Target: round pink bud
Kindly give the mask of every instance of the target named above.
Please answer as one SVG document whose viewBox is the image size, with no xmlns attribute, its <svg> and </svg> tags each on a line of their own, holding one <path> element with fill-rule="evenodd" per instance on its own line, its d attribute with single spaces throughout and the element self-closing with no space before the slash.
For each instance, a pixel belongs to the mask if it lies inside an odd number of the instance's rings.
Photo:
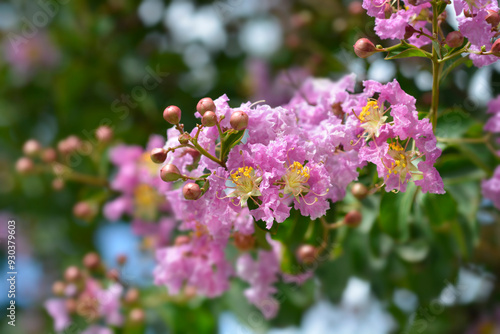
<svg viewBox="0 0 500 334">
<path fill-rule="evenodd" d="M 121 254 L 116 257 L 116 262 L 119 264 L 117 265 L 123 266 L 127 261 L 127 256 L 125 254 Z"/>
<path fill-rule="evenodd" d="M 384 6 L 384 14 L 386 19 L 389 19 L 392 15 L 394 13 L 393 8 L 390 4 L 391 3 L 386 2 Z M 408 0 L 410 1 L 412 0 Z"/>
<path fill-rule="evenodd" d="M 64 296 L 66 288 L 66 286 L 64 282 L 60 281 L 57 281 L 53 283 L 52 287 L 52 291 L 54 295 L 59 296 Z"/>
<path fill-rule="evenodd" d="M 305 245 L 302 245 L 297 249 L 296 254 L 297 260 L 301 263 L 309 265 L 310 264 L 314 263 L 316 255 L 316 249 L 314 246 L 307 244 L 303 244 Z"/>
<path fill-rule="evenodd" d="M 77 203 L 76 203 L 73 208 L 73 213 L 75 217 L 85 220 L 88 220 L 92 218 L 94 214 L 94 211 L 92 207 L 88 202 L 82 201 Z"/>
<path fill-rule="evenodd" d="M 108 126 L 107 126 L 104 125 L 97 128 L 95 134 L 97 139 L 101 142 L 106 143 L 111 141 L 113 137 L 113 130 Z"/>
<path fill-rule="evenodd" d="M 182 176 L 179 170 L 176 165 L 171 164 L 167 164 L 161 168 L 160 172 L 160 176 L 163 181 L 168 182 L 172 182 L 178 180 Z"/>
<path fill-rule="evenodd" d="M 204 126 L 208 127 L 212 127 L 216 125 L 217 123 L 217 118 L 216 114 L 212 111 L 206 111 L 202 117 L 201 121 Z"/>
<path fill-rule="evenodd" d="M 95 269 L 99 268 L 100 264 L 100 258 L 98 254 L 94 252 L 93 252 L 86 254 L 84 258 L 83 259 L 83 263 L 85 267 L 91 270 L 95 270 Z"/>
<path fill-rule="evenodd" d="M 63 154 L 69 154 L 75 151 L 80 147 L 81 143 L 80 139 L 73 135 L 61 140 L 58 144 L 58 150 Z"/>
<path fill-rule="evenodd" d="M 190 243 L 191 238 L 189 236 L 185 235 L 180 235 L 175 238 L 174 243 L 175 246 L 179 246 Z"/>
<path fill-rule="evenodd" d="M 141 323 L 144 322 L 145 318 L 145 312 L 140 308 L 135 308 L 131 310 L 129 315 L 130 319 L 130 321 L 137 324 L 137 323 Z"/>
<path fill-rule="evenodd" d="M 37 154 L 41 149 L 41 145 L 40 144 L 37 140 L 31 139 L 27 141 L 26 141 L 23 146 L 23 153 L 28 156 L 33 156 Z"/>
<path fill-rule="evenodd" d="M 181 145 L 185 145 L 188 144 L 191 138 L 191 136 L 186 132 L 185 132 L 180 135 L 179 134 L 178 140 Z"/>
<path fill-rule="evenodd" d="M 497 39 L 493 44 L 491 50 L 492 54 L 498 57 L 500 57 L 500 39 Z"/>
<path fill-rule="evenodd" d="M 59 191 L 63 189 L 64 187 L 64 182 L 61 178 L 57 178 L 52 181 L 52 187 L 55 191 Z"/>
<path fill-rule="evenodd" d="M 459 47 L 463 44 L 464 38 L 464 37 L 460 31 L 452 31 L 454 32 L 450 32 L 446 37 L 445 41 L 447 45 L 451 48 L 455 48 Z"/>
<path fill-rule="evenodd" d="M 365 198 L 368 194 L 368 189 L 364 184 L 360 183 L 354 183 L 351 189 L 351 192 L 355 198 L 356 197 L 359 200 L 361 200 Z"/>
<path fill-rule="evenodd" d="M 169 123 L 175 125 L 179 123 L 181 118 L 181 111 L 179 107 L 172 105 L 166 108 L 163 113 L 163 118 Z"/>
<path fill-rule="evenodd" d="M 55 161 L 57 157 L 57 155 L 56 151 L 52 148 L 48 148 L 44 150 L 43 151 L 41 157 L 44 162 L 49 163 Z"/>
<path fill-rule="evenodd" d="M 74 282 L 80 279 L 81 277 L 81 272 L 79 268 L 75 266 L 70 266 L 65 270 L 64 277 L 66 281 L 70 282 Z"/>
<path fill-rule="evenodd" d="M 404 39 L 408 39 L 412 37 L 415 32 L 419 32 L 410 25 L 407 25 L 405 28 L 405 30 Z"/>
<path fill-rule="evenodd" d="M 201 195 L 202 192 L 198 184 L 194 183 L 187 183 L 183 188 L 183 194 L 185 199 L 188 200 L 194 200 L 198 199 Z"/>
<path fill-rule="evenodd" d="M 117 282 L 120 280 L 120 273 L 117 269 L 113 268 L 114 269 L 110 269 L 107 273 L 106 276 L 110 279 Z"/>
<path fill-rule="evenodd" d="M 354 51 L 357 56 L 361 58 L 366 58 L 376 53 L 376 48 L 374 44 L 371 41 L 366 38 L 360 38 L 354 45 Z"/>
<path fill-rule="evenodd" d="M 137 302 L 139 300 L 140 294 L 139 290 L 135 288 L 130 288 L 127 292 L 124 298 L 124 301 L 128 304 L 133 304 Z"/>
<path fill-rule="evenodd" d="M 29 158 L 25 157 L 21 157 L 21 158 L 17 160 L 15 170 L 21 174 L 26 174 L 32 171 L 33 171 L 34 167 L 33 161 Z"/>
<path fill-rule="evenodd" d="M 362 215 L 359 211 L 355 210 L 351 210 L 353 211 L 348 212 L 344 218 L 344 224 L 350 227 L 356 227 L 360 225 L 362 221 Z"/>
<path fill-rule="evenodd" d="M 153 162 L 158 164 L 162 163 L 166 160 L 167 154 L 166 150 L 162 148 L 154 148 L 150 153 L 150 157 Z"/>
<path fill-rule="evenodd" d="M 364 10 L 362 6 L 362 2 L 360 1 L 351 1 L 348 6 L 348 10 L 351 15 L 359 15 L 363 13 L 364 11 Z"/>
<path fill-rule="evenodd" d="M 248 114 L 242 111 L 236 111 L 231 115 L 230 120 L 230 124 L 232 128 L 238 131 L 239 131 L 243 130 L 247 128 L 249 119 Z"/>
<path fill-rule="evenodd" d="M 206 111 L 210 111 L 214 112 L 216 111 L 216 107 L 214 102 L 211 98 L 207 97 L 205 97 L 199 101 L 196 108 L 199 113 L 203 116 Z"/>
<path fill-rule="evenodd" d="M 500 17 L 498 12 L 493 10 L 487 10 L 488 13 L 485 19 L 487 23 L 488 23 L 494 28 L 498 27 L 498 26 L 500 23 Z"/>
</svg>

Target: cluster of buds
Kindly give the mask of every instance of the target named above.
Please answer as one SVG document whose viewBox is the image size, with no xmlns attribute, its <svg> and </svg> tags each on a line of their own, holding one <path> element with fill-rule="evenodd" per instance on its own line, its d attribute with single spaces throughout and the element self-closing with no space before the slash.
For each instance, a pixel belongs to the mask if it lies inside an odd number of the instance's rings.
<svg viewBox="0 0 500 334">
<path fill-rule="evenodd" d="M 21 174 L 38 173 L 48 172 L 55 176 L 52 184 L 53 190 L 61 190 L 64 186 L 64 181 L 68 179 L 79 182 L 97 185 L 105 185 L 107 181 L 89 176 L 83 176 L 80 174 L 73 173 L 73 168 L 80 164 L 81 158 L 76 155 L 89 156 L 94 152 L 92 146 L 95 145 L 102 150 L 104 146 L 111 142 L 113 135 L 113 130 L 104 124 L 96 129 L 95 134 L 95 138 L 89 138 L 89 140 L 82 140 L 75 135 L 71 135 L 61 140 L 53 147 L 43 147 L 36 139 L 30 139 L 25 142 L 23 146 L 23 151 L 24 155 L 16 161 L 16 171 Z M 76 210 L 82 214 L 82 210 Z"/>
<path fill-rule="evenodd" d="M 140 302 L 140 293 L 138 289 L 133 287 L 125 287 L 120 281 L 118 269 L 107 270 L 97 253 L 92 252 L 85 255 L 83 259 L 83 268 L 76 266 L 71 266 L 65 269 L 63 280 L 53 282 L 52 291 L 55 297 L 47 301 L 45 305 L 49 313 L 54 319 L 56 330 L 60 331 L 71 324 L 73 317 L 82 317 L 92 324 L 104 321 L 108 326 L 122 326 L 126 317 L 129 323 L 140 324 L 145 321 L 145 314 Z"/>
<path fill-rule="evenodd" d="M 174 152 L 177 150 L 184 150 L 186 154 L 190 154 L 195 159 L 204 156 L 224 167 L 228 152 L 227 147 L 229 140 L 235 141 L 231 134 L 239 133 L 243 134 L 248 125 L 249 119 L 248 114 L 242 111 L 237 111 L 232 114 L 229 121 L 231 128 L 226 128 L 221 125 L 221 121 L 226 117 L 217 115 L 217 108 L 213 100 L 209 96 L 198 101 L 196 108 L 201 117 L 201 124 L 196 125 L 196 132 L 193 136 L 188 132 L 184 130 L 184 125 L 180 123 L 182 113 L 180 108 L 172 105 L 167 107 L 163 113 L 163 117 L 168 123 L 173 125 L 180 132 L 178 139 L 179 145 L 168 149 L 162 148 L 155 148 L 150 152 L 151 159 L 154 163 L 161 164 L 165 163 L 169 152 Z M 183 186 L 183 194 L 186 200 L 195 200 L 201 197 L 208 189 L 209 185 L 206 179 L 207 174 L 199 177 L 193 177 L 182 174 L 178 167 L 174 164 L 170 163 L 166 163 L 160 170 L 160 176 L 163 181 L 168 182 L 172 182 L 180 180 L 187 181 L 192 180 Z M 219 133 L 220 149 L 214 154 L 209 153 L 206 149 L 202 147 L 198 141 L 202 129 L 216 127 Z"/>
</svg>

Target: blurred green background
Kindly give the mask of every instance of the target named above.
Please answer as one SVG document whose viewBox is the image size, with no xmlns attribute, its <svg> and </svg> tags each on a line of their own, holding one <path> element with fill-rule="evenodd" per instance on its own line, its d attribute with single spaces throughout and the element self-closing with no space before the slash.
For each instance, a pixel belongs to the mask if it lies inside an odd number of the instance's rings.
<svg viewBox="0 0 500 334">
<path fill-rule="evenodd" d="M 373 31 L 373 20 L 366 15 L 359 2 L 323 0 L 282 1 L 206 1 L 118 0 L 96 1 L 67 0 L 25 1 L 0 1 L 0 213 L 2 230 L 7 220 L 14 218 L 18 223 L 18 256 L 24 263 L 19 275 L 21 311 L 18 315 L 19 327 L 12 329 L 2 320 L 0 333 L 50 333 L 52 322 L 40 305 L 49 296 L 51 283 L 60 277 L 65 267 L 79 262 L 87 251 L 99 249 L 97 231 L 105 223 L 101 217 L 91 224 L 75 218 L 72 213 L 73 204 L 88 195 L 89 189 L 70 183 L 56 193 L 51 186 L 54 177 L 49 174 L 18 175 L 13 168 L 26 140 L 35 138 L 48 147 L 73 134 L 86 139 L 102 124 L 112 126 L 116 142 L 145 146 L 151 133 L 164 135 L 168 125 L 161 116 L 163 109 L 172 103 L 183 110 L 182 120 L 188 130 L 195 125 L 194 113 L 197 101 L 204 96 L 215 98 L 227 93 L 231 105 L 264 99 L 271 105 L 283 104 L 307 76 L 336 78 L 355 71 L 360 82 L 368 78 L 385 82 L 397 78 L 404 90 L 417 98 L 419 110 L 427 110 L 430 102 L 429 64 L 419 58 L 386 63 L 380 56 L 364 60 L 356 58 L 351 47 L 358 38 L 367 37 L 380 44 Z M 472 182 L 451 186 L 452 218 L 458 223 L 415 232 L 427 236 L 432 245 L 424 244 L 425 257 L 407 261 L 396 252 L 386 252 L 387 242 L 383 224 L 399 206 L 399 200 L 386 194 L 383 219 L 371 228 L 379 214 L 377 197 L 365 212 L 371 221 L 364 231 L 349 234 L 344 241 L 342 256 L 319 267 L 322 298 L 338 303 L 350 276 L 355 275 L 371 282 L 373 294 L 380 299 L 402 329 L 418 307 L 428 309 L 448 283 L 456 283 L 460 268 L 480 277 L 468 287 L 467 294 L 485 284 L 493 292 L 484 298 L 473 298 L 428 316 L 425 333 L 462 333 L 471 324 L 482 319 L 495 323 L 498 286 L 495 279 L 500 268 L 498 214 L 487 204 L 482 208 L 477 181 L 488 173 L 476 171 L 478 163 L 492 170 L 495 160 L 482 150 L 465 153 L 450 146 L 447 159 L 438 166 L 444 178 L 468 177 Z M 443 114 L 438 131 L 439 136 L 481 132 L 485 103 L 500 92 L 498 65 L 482 70 L 462 67 L 444 80 L 441 96 Z M 241 292 L 241 284 L 235 282 L 235 289 L 222 298 L 197 304 L 167 305 L 161 317 L 171 332 L 216 332 L 219 312 L 230 309 L 244 318 L 248 310 Z M 314 283 L 310 282 L 301 288 L 290 292 L 285 285 L 279 287 L 284 294 L 281 314 L 273 321 L 272 326 L 298 325 L 302 314 L 313 303 Z M 83 173 L 108 175 L 109 166 L 106 160 L 96 164 L 83 155 L 67 162 Z M 418 295 L 417 305 L 407 312 L 397 306 L 393 282 L 414 292 L 400 297 L 407 301 Z M 164 325 L 153 326 L 151 334 L 168 331 Z M 292 78 L 296 85 L 283 84 L 283 77 Z M 479 225 L 478 211 L 486 223 Z"/>
</svg>

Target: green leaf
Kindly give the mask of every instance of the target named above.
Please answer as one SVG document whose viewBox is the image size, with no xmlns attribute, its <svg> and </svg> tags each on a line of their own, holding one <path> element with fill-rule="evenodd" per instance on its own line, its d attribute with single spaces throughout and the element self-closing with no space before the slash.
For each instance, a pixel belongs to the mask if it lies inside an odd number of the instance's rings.
<svg viewBox="0 0 500 334">
<path fill-rule="evenodd" d="M 412 241 L 403 245 L 397 246 L 396 251 L 400 257 L 404 260 L 408 262 L 419 262 L 425 259 L 430 251 L 430 247 L 427 241 L 428 240 L 421 239 Z"/>
<path fill-rule="evenodd" d="M 448 4 L 449 3 L 447 3 L 443 1 L 439 1 L 437 5 L 437 14 L 435 14 L 439 16 L 442 12 L 443 13 L 445 9 Z"/>
<path fill-rule="evenodd" d="M 391 53 L 384 58 L 387 60 L 398 59 L 402 58 L 415 57 L 424 57 L 428 58 L 427 54 L 423 50 L 417 49 L 409 49 L 393 55 L 389 55 L 393 53 Z"/>
<path fill-rule="evenodd" d="M 408 219 L 409 218 L 413 202 L 414 196 L 418 188 L 414 183 L 408 183 L 407 188 L 405 193 L 397 193 L 389 192 L 383 194 L 380 206 L 380 211 L 379 220 L 382 230 L 383 231 L 395 239 L 402 241 L 406 240 L 409 236 Z"/>
<path fill-rule="evenodd" d="M 432 226 L 437 228 L 442 227 L 447 224 L 454 222 L 457 218 L 457 206 L 455 201 L 449 193 L 446 193 L 442 195 L 427 193 L 424 197 L 423 203 L 424 207 L 424 211 L 429 220 Z"/>
<path fill-rule="evenodd" d="M 223 150 L 221 152 L 220 159 L 224 161 L 227 156 L 232 148 L 239 144 L 243 137 L 245 132 L 245 130 L 239 131 L 232 129 L 229 130 L 223 134 L 223 138 L 221 138 Z"/>
</svg>

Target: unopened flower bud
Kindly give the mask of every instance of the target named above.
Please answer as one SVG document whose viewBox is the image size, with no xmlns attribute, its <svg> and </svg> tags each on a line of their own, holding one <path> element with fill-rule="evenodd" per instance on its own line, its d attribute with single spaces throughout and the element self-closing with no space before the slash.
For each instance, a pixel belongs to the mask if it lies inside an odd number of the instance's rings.
<svg viewBox="0 0 500 334">
<path fill-rule="evenodd" d="M 125 254 L 121 254 L 117 256 L 116 261 L 119 264 L 117 265 L 123 266 L 127 261 L 127 256 Z"/>
<path fill-rule="evenodd" d="M 384 14 L 386 19 L 389 19 L 392 15 L 394 11 L 393 12 L 393 8 L 388 1 L 384 5 Z M 408 0 L 410 1 L 412 0 Z"/>
<path fill-rule="evenodd" d="M 356 197 L 359 200 L 361 200 L 365 198 L 368 194 L 368 189 L 364 184 L 360 183 L 354 183 L 351 189 L 351 192 L 355 198 Z"/>
<path fill-rule="evenodd" d="M 344 224 L 350 227 L 356 227 L 360 225 L 362 221 L 362 215 L 359 211 L 355 210 L 351 210 L 353 211 L 348 212 L 344 218 Z"/>
<path fill-rule="evenodd" d="M 69 314 L 72 314 L 76 312 L 77 310 L 77 303 L 75 299 L 71 298 L 69 300 L 68 298 L 65 302 L 66 309 Z"/>
<path fill-rule="evenodd" d="M 176 237 L 174 243 L 175 246 L 179 246 L 190 243 L 191 238 L 189 236 L 185 235 L 180 235 Z"/>
<path fill-rule="evenodd" d="M 233 237 L 236 248 L 242 251 L 246 251 L 254 248 L 255 243 L 255 239 L 253 235 L 244 234 L 239 232 L 234 232 Z"/>
<path fill-rule="evenodd" d="M 216 107 L 214 102 L 211 98 L 207 97 L 205 97 L 199 101 L 196 108 L 199 113 L 203 116 L 206 111 L 210 111 L 214 112 L 216 111 Z"/>
<path fill-rule="evenodd" d="M 217 115 L 212 111 L 206 111 L 202 117 L 201 121 L 204 126 L 207 127 L 212 127 L 216 125 L 217 123 Z"/>
<path fill-rule="evenodd" d="M 66 281 L 70 282 L 74 282 L 80 279 L 81 277 L 81 272 L 79 268 L 75 266 L 70 266 L 65 270 L 64 277 Z"/>
<path fill-rule="evenodd" d="M 181 111 L 179 107 L 173 105 L 166 107 L 163 113 L 163 117 L 167 122 L 171 124 L 176 125 L 180 122 L 181 116 Z"/>
<path fill-rule="evenodd" d="M 485 19 L 493 28 L 497 28 L 500 23 L 500 16 L 498 12 L 493 10 L 487 10 L 488 13 Z"/>
<path fill-rule="evenodd" d="M 239 131 L 243 130 L 247 128 L 249 119 L 248 114 L 242 111 L 236 111 L 231 115 L 230 120 L 230 124 L 232 128 L 238 131 Z"/>
<path fill-rule="evenodd" d="M 182 176 L 179 170 L 176 165 L 170 164 L 166 164 L 168 165 L 163 166 L 160 171 L 160 176 L 163 181 L 168 182 L 172 182 L 178 180 Z"/>
<path fill-rule="evenodd" d="M 52 287 L 52 291 L 54 295 L 59 296 L 64 296 L 66 287 L 65 283 L 61 281 L 57 281 L 53 283 Z"/>
<path fill-rule="evenodd" d="M 37 140 L 31 139 L 27 141 L 26 141 L 23 146 L 23 153 L 28 156 L 33 156 L 37 154 L 40 151 L 41 147 L 40 143 Z"/>
<path fill-rule="evenodd" d="M 307 244 L 303 244 L 305 245 L 302 245 L 297 249 L 296 254 L 297 260 L 301 263 L 308 265 L 311 264 L 315 262 L 316 254 L 316 249 L 314 246 Z"/>
<path fill-rule="evenodd" d="M 107 272 L 106 277 L 114 281 L 118 281 L 117 282 L 120 280 L 120 274 L 118 270 L 116 269 L 111 269 Z"/>
<path fill-rule="evenodd" d="M 129 317 L 131 321 L 132 322 L 138 324 L 136 323 L 140 323 L 144 322 L 145 318 L 145 314 L 142 308 L 135 308 L 130 311 Z"/>
<path fill-rule="evenodd" d="M 183 188 L 183 194 L 185 199 L 188 200 L 194 200 L 198 199 L 201 195 L 202 192 L 198 184 L 194 183 L 187 183 Z"/>
<path fill-rule="evenodd" d="M 41 159 L 45 162 L 48 163 L 55 161 L 57 157 L 57 155 L 56 151 L 52 148 L 48 148 L 42 151 Z"/>
<path fill-rule="evenodd" d="M 150 157 L 153 162 L 158 164 L 162 163 L 166 160 L 167 154 L 166 150 L 162 148 L 155 148 L 151 150 Z"/>
<path fill-rule="evenodd" d="M 354 45 L 354 51 L 357 56 L 361 58 L 366 58 L 376 53 L 376 48 L 374 44 L 371 41 L 366 38 L 360 38 Z"/>
<path fill-rule="evenodd" d="M 136 303 L 139 299 L 140 295 L 139 290 L 135 288 L 130 288 L 127 292 L 124 298 L 124 301 L 129 304 L 133 304 Z"/>
<path fill-rule="evenodd" d="M 189 134 L 186 132 L 185 132 L 180 135 L 179 134 L 178 140 L 181 145 L 185 145 L 188 144 L 191 138 Z"/>
<path fill-rule="evenodd" d="M 405 30 L 404 39 L 408 39 L 412 37 L 415 32 L 419 32 L 410 25 L 407 25 L 405 28 Z"/>
<path fill-rule="evenodd" d="M 89 220 L 90 219 L 94 216 L 95 212 L 92 206 L 89 202 L 82 201 L 77 203 L 76 203 L 73 208 L 73 213 L 75 217 L 85 220 Z"/>
<path fill-rule="evenodd" d="M 113 130 L 108 126 L 102 125 L 96 129 L 95 135 L 99 142 L 106 143 L 111 141 L 113 137 Z"/>
<path fill-rule="evenodd" d="M 29 158 L 25 157 L 21 157 L 21 158 L 17 160 L 16 165 L 16 171 L 21 174 L 26 174 L 30 172 L 34 169 L 34 165 L 32 160 Z"/>
<path fill-rule="evenodd" d="M 455 48 L 459 47 L 463 44 L 464 38 L 464 37 L 460 31 L 452 31 L 454 32 L 450 32 L 446 37 L 445 41 L 447 45 L 451 48 Z"/>
<path fill-rule="evenodd" d="M 364 10 L 362 6 L 362 2 L 360 1 L 353 1 L 349 3 L 348 8 L 349 14 L 354 15 L 359 15 L 363 13 L 364 11 Z"/>
<path fill-rule="evenodd" d="M 94 252 L 93 252 L 86 254 L 83 260 L 83 262 L 84 266 L 90 270 L 94 270 L 98 268 L 99 268 L 101 261 L 100 263 L 100 258 L 98 254 Z"/>
<path fill-rule="evenodd" d="M 492 54 L 498 57 L 500 57 L 500 39 L 497 39 L 493 44 L 491 50 Z"/>
<path fill-rule="evenodd" d="M 52 187 L 55 191 L 59 191 L 63 189 L 64 187 L 64 182 L 61 178 L 57 178 L 52 181 Z"/>
<path fill-rule="evenodd" d="M 190 299 L 196 296 L 197 294 L 197 290 L 195 286 L 191 285 L 187 285 L 184 289 L 184 296 L 188 299 Z"/>
</svg>

